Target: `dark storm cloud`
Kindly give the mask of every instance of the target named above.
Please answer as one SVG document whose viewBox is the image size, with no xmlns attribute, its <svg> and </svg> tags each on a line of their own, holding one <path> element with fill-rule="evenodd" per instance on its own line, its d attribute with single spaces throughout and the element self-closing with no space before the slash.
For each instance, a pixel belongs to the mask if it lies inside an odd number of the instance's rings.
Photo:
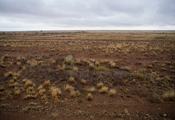
<svg viewBox="0 0 175 120">
<path fill-rule="evenodd" d="M 143 28 L 149 29 L 149 25 L 156 29 L 175 29 L 175 21 L 174 23 L 175 15 L 175 0 L 89 0 L 85 1 L 81 0 L 0 0 L 0 30 L 30 30 L 35 29 L 33 30 L 48 29 L 72 29 L 76 28 L 83 29 L 92 29 L 96 28 L 105 29 L 122 29 L 122 27 L 125 29 L 139 28 Z"/>
</svg>

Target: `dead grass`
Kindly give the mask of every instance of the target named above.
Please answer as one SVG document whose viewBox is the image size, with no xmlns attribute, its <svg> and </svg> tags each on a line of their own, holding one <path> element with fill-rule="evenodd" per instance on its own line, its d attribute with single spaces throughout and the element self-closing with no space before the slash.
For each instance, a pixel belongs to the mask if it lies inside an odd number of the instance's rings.
<svg viewBox="0 0 175 120">
<path fill-rule="evenodd" d="M 0 91 L 4 91 L 5 87 L 4 89 L 4 86 L 0 86 Z"/>
<path fill-rule="evenodd" d="M 171 91 L 168 91 L 164 92 L 162 96 L 163 100 L 167 100 L 165 101 L 171 100 L 175 97 L 175 93 L 172 89 Z"/>
<path fill-rule="evenodd" d="M 76 93 L 73 89 L 70 93 L 70 97 L 74 98 L 76 95 Z"/>
<path fill-rule="evenodd" d="M 21 92 L 20 93 L 20 89 L 16 90 L 15 91 L 14 96 L 16 97 L 20 96 Z"/>
<path fill-rule="evenodd" d="M 65 91 L 70 91 L 74 90 L 74 87 L 67 84 L 65 87 Z"/>
<path fill-rule="evenodd" d="M 108 87 L 105 86 L 103 87 L 98 91 L 101 93 L 107 93 L 108 91 Z"/>
<path fill-rule="evenodd" d="M 14 83 L 14 80 L 13 79 L 8 82 L 10 83 Z"/>
<path fill-rule="evenodd" d="M 103 87 L 103 83 L 101 82 L 97 84 L 97 88 L 99 88 Z"/>
<path fill-rule="evenodd" d="M 86 83 L 87 85 L 86 80 L 82 79 L 81 82 L 83 85 L 86 85 Z"/>
<path fill-rule="evenodd" d="M 42 89 L 44 89 L 43 85 L 40 85 L 37 89 L 38 91 Z"/>
<path fill-rule="evenodd" d="M 28 79 L 24 85 L 25 88 L 31 85 L 32 85 L 32 81 L 29 80 Z"/>
<path fill-rule="evenodd" d="M 70 76 L 72 77 L 69 77 L 69 82 L 74 83 L 75 81 L 74 77 Z"/>
<path fill-rule="evenodd" d="M 89 101 L 93 99 L 93 97 L 91 93 L 88 93 L 87 97 L 86 97 L 88 101 L 89 99 Z"/>
<path fill-rule="evenodd" d="M 45 89 L 40 89 L 38 93 L 41 97 L 46 91 Z"/>
<path fill-rule="evenodd" d="M 114 89 L 110 89 L 108 93 L 110 96 L 114 96 L 116 94 L 116 90 Z"/>
<path fill-rule="evenodd" d="M 96 91 L 95 87 L 88 87 L 90 88 L 86 88 L 87 93 L 88 92 L 92 92 L 91 93 Z"/>
<path fill-rule="evenodd" d="M 44 82 L 44 87 L 49 87 L 51 85 L 50 80 Z"/>
<path fill-rule="evenodd" d="M 78 68 L 76 66 L 75 68 L 74 66 L 73 71 L 78 72 Z"/>
</svg>

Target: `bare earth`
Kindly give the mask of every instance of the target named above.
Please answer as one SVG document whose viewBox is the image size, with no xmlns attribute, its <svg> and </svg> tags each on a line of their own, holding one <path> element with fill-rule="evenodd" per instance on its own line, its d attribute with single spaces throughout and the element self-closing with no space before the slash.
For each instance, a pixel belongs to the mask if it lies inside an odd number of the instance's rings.
<svg viewBox="0 0 175 120">
<path fill-rule="evenodd" d="M 75 120 L 89 119 L 102 120 L 114 119 L 121 120 L 129 119 L 138 120 L 147 120 L 151 119 L 156 120 L 175 120 L 175 35 L 175 31 L 46 31 L 38 32 L 0 32 L 0 120 L 49 120 Z M 101 81 L 107 88 L 104 93 L 100 92 L 102 88 L 96 87 Z M 74 87 L 70 90 L 65 90 L 66 84 Z M 88 101 L 87 96 L 90 92 L 93 98 Z M 110 90 L 115 89 L 116 93 L 111 96 Z M 62 93 L 56 92 L 56 96 L 52 93 L 56 89 Z M 47 85 L 43 82 L 50 80 L 50 84 Z M 93 92 L 87 89 L 94 87 Z M 74 78 L 73 83 L 70 79 L 70 76 Z M 41 85 L 43 85 L 42 89 L 37 88 Z M 82 83 L 83 78 L 87 84 Z M 26 83 L 31 80 L 31 83 Z M 74 92 L 73 97 L 71 92 Z"/>
</svg>

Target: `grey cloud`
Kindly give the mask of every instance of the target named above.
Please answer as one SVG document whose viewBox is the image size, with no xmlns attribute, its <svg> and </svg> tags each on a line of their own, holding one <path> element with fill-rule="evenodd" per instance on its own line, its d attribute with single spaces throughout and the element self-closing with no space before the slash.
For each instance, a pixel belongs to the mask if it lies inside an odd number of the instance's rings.
<svg viewBox="0 0 175 120">
<path fill-rule="evenodd" d="M 0 0 L 0 30 L 6 29 L 10 29 L 11 24 L 14 29 L 20 26 L 20 29 L 30 27 L 31 30 L 33 25 L 35 30 L 38 23 L 38 29 L 43 25 L 42 29 L 46 29 L 54 27 L 56 30 L 56 26 L 59 30 L 60 26 L 62 29 L 66 28 L 73 29 L 74 27 L 78 27 L 86 29 L 87 28 L 100 27 L 104 28 L 115 27 L 127 27 L 152 26 L 169 26 L 167 25 L 173 26 L 170 28 L 175 28 L 175 22 L 174 24 L 175 14 L 175 4 L 174 0 L 115 0 L 90 0 L 86 1 L 80 0 L 14 0 Z M 12 25 L 12 23 L 19 24 L 21 23 L 21 25 Z"/>
</svg>

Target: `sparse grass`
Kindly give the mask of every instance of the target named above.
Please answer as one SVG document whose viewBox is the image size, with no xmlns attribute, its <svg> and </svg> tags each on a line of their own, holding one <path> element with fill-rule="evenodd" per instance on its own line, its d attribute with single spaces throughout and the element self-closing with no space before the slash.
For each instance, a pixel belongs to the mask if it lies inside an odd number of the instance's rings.
<svg viewBox="0 0 175 120">
<path fill-rule="evenodd" d="M 38 98 L 34 95 L 27 95 L 22 99 L 26 100 L 31 99 L 35 99 Z"/>
<path fill-rule="evenodd" d="M 19 61 L 22 59 L 19 57 L 17 57 L 16 60 Z"/>
<path fill-rule="evenodd" d="M 8 82 L 10 83 L 14 83 L 14 80 L 13 79 Z"/>
<path fill-rule="evenodd" d="M 25 88 L 31 85 L 32 85 L 32 81 L 29 80 L 28 79 L 24 85 Z"/>
<path fill-rule="evenodd" d="M 38 91 L 42 89 L 44 89 L 43 85 L 40 85 L 37 89 Z"/>
<path fill-rule="evenodd" d="M 54 60 L 53 59 L 52 64 L 56 64 L 56 61 Z"/>
<path fill-rule="evenodd" d="M 76 96 L 78 96 L 78 98 L 81 94 L 80 91 L 77 90 L 76 92 Z"/>
<path fill-rule="evenodd" d="M 13 75 L 13 73 L 14 72 L 10 71 L 9 72 L 4 74 L 4 77 L 8 77 Z"/>
<path fill-rule="evenodd" d="M 103 87 L 98 91 L 101 93 L 107 93 L 108 91 L 108 87 L 105 86 Z"/>
<path fill-rule="evenodd" d="M 87 85 L 86 80 L 82 79 L 81 82 L 83 85 L 86 85 L 86 83 Z"/>
<path fill-rule="evenodd" d="M 10 88 L 15 87 L 15 84 L 13 83 L 11 84 L 9 84 L 8 87 Z"/>
<path fill-rule="evenodd" d="M 70 91 L 74 90 L 74 87 L 67 84 L 65 87 L 65 91 Z"/>
<path fill-rule="evenodd" d="M 165 101 L 171 100 L 175 97 L 175 93 L 172 89 L 171 91 L 168 91 L 164 92 L 162 96 L 163 100 L 167 100 Z"/>
<path fill-rule="evenodd" d="M 38 93 L 41 97 L 46 91 L 45 89 L 40 89 Z"/>
<path fill-rule="evenodd" d="M 21 64 L 21 62 L 17 62 L 17 65 L 20 66 Z"/>
<path fill-rule="evenodd" d="M 74 98 L 76 96 L 76 92 L 73 90 L 71 91 L 70 92 L 70 97 Z"/>
<path fill-rule="evenodd" d="M 99 67 L 95 67 L 93 71 L 98 72 L 102 72 L 111 71 L 108 69 L 104 66 L 97 66 Z"/>
<path fill-rule="evenodd" d="M 131 73 L 132 76 L 136 79 L 137 78 L 141 80 L 146 79 L 146 75 L 142 73 Z"/>
<path fill-rule="evenodd" d="M 110 96 L 114 96 L 116 94 L 116 90 L 114 89 L 110 89 L 108 93 Z"/>
<path fill-rule="evenodd" d="M 78 68 L 76 66 L 75 68 L 74 66 L 73 71 L 78 72 Z"/>
<path fill-rule="evenodd" d="M 4 89 L 4 86 L 0 86 L 0 91 L 4 91 L 5 87 Z"/>
<path fill-rule="evenodd" d="M 16 90 L 15 91 L 14 96 L 17 97 L 21 94 L 20 89 Z"/>
<path fill-rule="evenodd" d="M 103 83 L 101 82 L 97 84 L 97 88 L 99 88 L 103 87 Z"/>
<path fill-rule="evenodd" d="M 70 76 L 69 78 L 69 82 L 74 83 L 75 81 L 74 77 Z"/>
<path fill-rule="evenodd" d="M 99 66 L 101 64 L 99 62 L 95 62 L 95 65 Z"/>
<path fill-rule="evenodd" d="M 44 87 L 49 87 L 50 85 L 50 80 L 44 82 Z"/>
<path fill-rule="evenodd" d="M 88 92 L 92 92 L 91 93 L 96 91 L 95 87 L 88 87 L 90 88 L 86 88 L 87 93 Z"/>
<path fill-rule="evenodd" d="M 51 95 L 53 99 L 57 99 L 57 95 L 61 95 L 62 93 L 60 88 L 51 87 L 50 89 Z"/>
<path fill-rule="evenodd" d="M 91 93 L 88 93 L 87 97 L 86 97 L 88 101 L 89 99 L 89 101 L 93 99 L 93 97 Z"/>
<path fill-rule="evenodd" d="M 23 79 L 22 82 L 25 83 L 26 83 L 27 79 Z"/>
</svg>

